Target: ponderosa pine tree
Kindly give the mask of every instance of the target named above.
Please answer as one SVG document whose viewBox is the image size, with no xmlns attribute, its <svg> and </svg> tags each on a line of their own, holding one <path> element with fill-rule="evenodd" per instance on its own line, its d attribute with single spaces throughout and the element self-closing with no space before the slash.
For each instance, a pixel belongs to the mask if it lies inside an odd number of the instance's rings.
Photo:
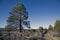
<svg viewBox="0 0 60 40">
<path fill-rule="evenodd" d="M 27 21 L 28 17 L 28 12 L 27 12 L 25 7 L 22 3 L 18 3 L 15 7 L 13 7 L 12 11 L 9 13 L 10 15 L 8 18 L 7 22 L 9 26 L 10 26 L 15 29 L 19 29 L 20 31 L 21 33 L 23 29 L 23 25 L 24 25 L 29 28 L 30 28 L 30 21 Z"/>
</svg>

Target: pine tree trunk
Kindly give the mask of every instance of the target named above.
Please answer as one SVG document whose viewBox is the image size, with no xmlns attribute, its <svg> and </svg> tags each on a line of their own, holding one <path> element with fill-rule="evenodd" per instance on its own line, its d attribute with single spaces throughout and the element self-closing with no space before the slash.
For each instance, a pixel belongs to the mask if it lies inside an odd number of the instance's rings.
<svg viewBox="0 0 60 40">
<path fill-rule="evenodd" d="M 20 17 L 20 21 L 19 19 L 20 25 L 19 23 L 20 27 L 20 29 L 19 27 L 21 33 L 22 31 L 22 25 L 21 14 Z"/>
<path fill-rule="evenodd" d="M 20 19 L 20 32 L 22 32 L 22 28 L 21 21 Z"/>
</svg>

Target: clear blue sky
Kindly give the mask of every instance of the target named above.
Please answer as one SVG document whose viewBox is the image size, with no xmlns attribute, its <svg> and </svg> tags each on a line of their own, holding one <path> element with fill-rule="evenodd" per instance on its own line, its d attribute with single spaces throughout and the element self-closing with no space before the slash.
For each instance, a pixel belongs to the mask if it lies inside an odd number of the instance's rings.
<svg viewBox="0 0 60 40">
<path fill-rule="evenodd" d="M 44 26 L 42 27 L 47 28 L 50 24 L 53 25 L 54 25 L 55 21 L 55 20 L 60 19 L 60 0 L 0 0 L 0 28 L 6 27 L 4 26 L 8 24 L 7 23 L 6 21 L 9 15 L 9 13 L 12 9 L 17 3 L 22 2 L 25 6 L 27 10 L 29 13 L 29 19 L 27 19 L 31 21 L 31 23 L 30 24 L 32 28 L 38 28 L 40 26 Z"/>
</svg>

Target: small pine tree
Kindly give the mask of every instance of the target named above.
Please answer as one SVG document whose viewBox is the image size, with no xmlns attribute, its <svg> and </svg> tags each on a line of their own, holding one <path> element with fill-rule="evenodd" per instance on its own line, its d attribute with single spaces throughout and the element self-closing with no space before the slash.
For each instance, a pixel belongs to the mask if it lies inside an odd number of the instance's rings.
<svg viewBox="0 0 60 40">
<path fill-rule="evenodd" d="M 42 32 L 43 32 L 44 28 L 43 30 L 43 27 L 39 27 L 39 31 Z"/>
<path fill-rule="evenodd" d="M 49 30 L 53 31 L 53 29 L 52 25 L 49 25 L 48 31 Z"/>
<path fill-rule="evenodd" d="M 54 31 L 60 32 L 60 20 L 56 20 L 54 27 Z"/>
</svg>

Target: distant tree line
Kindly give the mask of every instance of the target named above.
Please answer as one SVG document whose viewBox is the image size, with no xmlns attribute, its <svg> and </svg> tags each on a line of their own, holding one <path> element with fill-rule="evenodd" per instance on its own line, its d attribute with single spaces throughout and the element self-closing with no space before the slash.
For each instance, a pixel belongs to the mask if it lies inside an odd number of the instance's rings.
<svg viewBox="0 0 60 40">
<path fill-rule="evenodd" d="M 45 30 L 43 27 L 39 27 L 40 32 L 44 31 L 42 30 L 54 31 L 60 33 L 60 20 L 56 20 L 54 26 L 50 25 L 49 25 L 48 29 L 46 28 Z"/>
<path fill-rule="evenodd" d="M 51 31 L 59 32 L 60 34 L 60 20 L 56 20 L 53 28 L 52 24 L 51 26 L 50 24 L 48 30 L 53 30 Z"/>
</svg>

